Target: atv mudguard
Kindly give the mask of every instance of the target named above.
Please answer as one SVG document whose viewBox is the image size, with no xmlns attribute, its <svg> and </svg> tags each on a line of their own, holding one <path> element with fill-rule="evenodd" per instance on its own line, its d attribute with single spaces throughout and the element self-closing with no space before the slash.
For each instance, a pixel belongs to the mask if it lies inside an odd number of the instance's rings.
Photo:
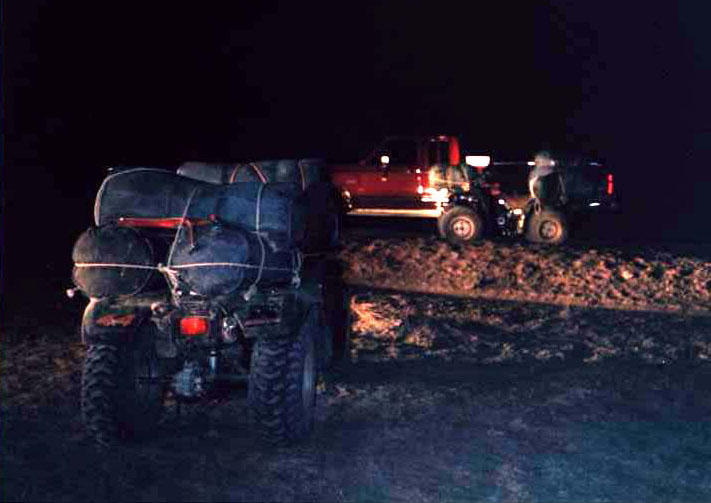
<svg viewBox="0 0 711 503">
<path fill-rule="evenodd" d="M 325 322 L 324 302 L 321 283 L 314 281 L 305 281 L 300 287 L 283 294 L 283 305 L 279 322 L 254 326 L 245 326 L 244 334 L 247 339 L 267 338 L 272 339 L 298 337 L 300 332 L 312 310 L 317 310 L 317 328 L 314 333 L 318 362 L 323 365 L 331 359 L 333 350 L 332 332 Z M 241 319 L 249 320 L 248 312 L 251 305 L 261 305 L 265 303 L 265 299 L 260 297 L 270 294 L 257 294 L 250 302 L 244 306 L 245 312 Z"/>
<path fill-rule="evenodd" d="M 81 327 L 82 342 L 90 345 L 110 342 L 129 343 L 133 342 L 134 335 L 138 332 L 138 328 L 150 320 L 151 311 L 149 306 L 131 305 L 106 299 L 92 298 L 84 311 Z"/>
</svg>

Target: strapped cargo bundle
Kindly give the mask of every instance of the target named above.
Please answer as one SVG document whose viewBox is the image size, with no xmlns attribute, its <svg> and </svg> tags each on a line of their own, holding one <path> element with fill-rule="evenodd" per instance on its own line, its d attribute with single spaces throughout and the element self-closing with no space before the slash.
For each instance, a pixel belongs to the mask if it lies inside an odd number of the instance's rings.
<svg viewBox="0 0 711 503">
<path fill-rule="evenodd" d="M 194 162 L 183 163 L 177 171 L 183 177 L 219 185 L 247 183 L 251 182 L 271 184 L 277 183 L 282 184 L 289 183 L 291 187 L 299 193 L 300 202 L 307 210 L 303 221 L 305 233 L 299 245 L 302 250 L 309 253 L 320 253 L 337 245 L 340 228 L 339 213 L 341 209 L 340 197 L 337 190 L 328 180 L 324 161 L 320 159 L 288 160 L 269 160 L 238 164 Z"/>
<path fill-rule="evenodd" d="M 276 251 L 270 248 L 265 240 L 258 233 L 249 233 L 222 225 L 215 224 L 209 226 L 195 228 L 193 236 L 188 228 L 184 226 L 180 228 L 169 257 L 167 267 L 177 272 L 181 281 L 185 282 L 193 293 L 205 296 L 217 296 L 231 294 L 239 290 L 246 290 L 253 286 L 270 285 L 298 282 L 300 267 L 300 256 L 296 249 Z"/>
<path fill-rule="evenodd" d="M 72 258 L 75 264 L 72 276 L 74 284 L 90 297 L 103 297 L 117 295 L 131 295 L 139 292 L 147 286 L 153 277 L 156 263 L 153 248 L 149 240 L 139 234 L 138 230 L 112 225 L 101 227 L 93 227 L 84 232 L 77 240 L 73 249 Z"/>
<path fill-rule="evenodd" d="M 105 179 L 97 195 L 94 212 L 95 224 L 99 226 L 114 222 L 123 217 L 162 218 L 166 217 L 207 218 L 214 216 L 218 221 L 250 231 L 260 231 L 277 246 L 285 244 L 298 246 L 304 238 L 306 211 L 292 184 L 286 183 L 244 183 L 225 185 L 216 185 L 187 178 L 168 171 L 149 168 L 136 168 L 111 175 Z"/>
<path fill-rule="evenodd" d="M 97 195 L 95 206 L 95 227 L 85 232 L 78 240 L 74 250 L 75 284 L 90 296 L 132 295 L 149 285 L 151 273 L 156 270 L 164 275 L 174 290 L 186 287 L 190 293 L 208 296 L 225 295 L 241 290 L 251 291 L 258 285 L 298 283 L 301 257 L 296 245 L 303 241 L 305 216 L 301 200 L 292 183 L 243 183 L 228 185 L 216 185 L 193 180 L 168 171 L 148 168 L 137 168 L 110 175 L 105 180 Z M 161 239 L 156 238 L 155 233 L 136 231 L 142 227 L 164 230 Z M 172 229 L 166 238 L 165 229 Z"/>
</svg>

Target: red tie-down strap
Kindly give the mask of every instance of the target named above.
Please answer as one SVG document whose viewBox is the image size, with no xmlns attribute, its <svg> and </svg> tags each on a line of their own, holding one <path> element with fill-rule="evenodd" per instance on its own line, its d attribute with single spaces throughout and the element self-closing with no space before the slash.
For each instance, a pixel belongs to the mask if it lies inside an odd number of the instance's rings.
<svg viewBox="0 0 711 503">
<path fill-rule="evenodd" d="M 195 247 L 194 233 L 193 231 L 194 227 L 208 225 L 216 221 L 215 215 L 210 215 L 210 219 L 196 218 L 170 217 L 151 218 L 143 217 L 120 217 L 118 220 L 118 225 L 124 227 L 153 228 L 172 229 L 176 229 L 180 227 L 185 226 L 188 232 L 189 243 L 191 247 Z"/>
</svg>

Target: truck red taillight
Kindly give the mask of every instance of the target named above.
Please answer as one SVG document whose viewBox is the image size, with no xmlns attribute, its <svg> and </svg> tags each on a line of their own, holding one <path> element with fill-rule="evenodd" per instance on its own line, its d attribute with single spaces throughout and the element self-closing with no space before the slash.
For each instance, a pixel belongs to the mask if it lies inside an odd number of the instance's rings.
<svg viewBox="0 0 711 503">
<path fill-rule="evenodd" d="M 612 195 L 614 192 L 614 179 L 613 174 L 608 174 L 607 177 L 607 191 L 606 191 L 608 195 Z"/>
<path fill-rule="evenodd" d="M 201 316 L 189 316 L 181 319 L 180 324 L 180 330 L 182 335 L 191 336 L 198 336 L 207 334 L 209 330 L 209 323 L 208 318 Z"/>
</svg>

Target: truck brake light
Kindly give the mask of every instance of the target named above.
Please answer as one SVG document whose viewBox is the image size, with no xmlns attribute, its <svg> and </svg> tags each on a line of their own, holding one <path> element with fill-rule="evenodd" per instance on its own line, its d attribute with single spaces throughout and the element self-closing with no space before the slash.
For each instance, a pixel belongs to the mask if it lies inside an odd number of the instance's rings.
<svg viewBox="0 0 711 503">
<path fill-rule="evenodd" d="M 607 189 L 606 191 L 608 195 L 612 195 L 614 192 L 614 179 L 612 174 L 608 174 L 607 177 Z"/>
</svg>

